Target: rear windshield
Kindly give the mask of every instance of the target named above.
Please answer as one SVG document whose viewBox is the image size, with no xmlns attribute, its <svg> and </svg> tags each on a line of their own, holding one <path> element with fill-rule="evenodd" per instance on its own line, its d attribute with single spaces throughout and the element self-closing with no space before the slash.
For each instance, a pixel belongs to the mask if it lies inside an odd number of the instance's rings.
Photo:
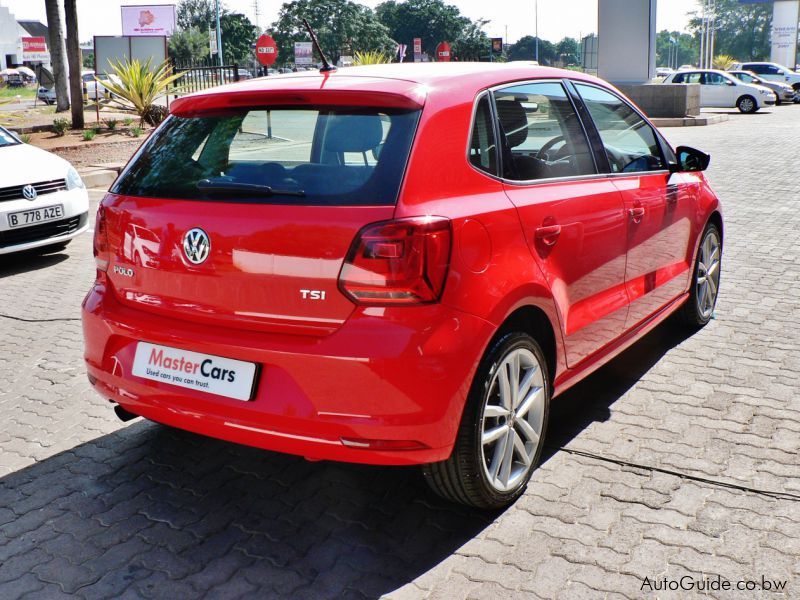
<svg viewBox="0 0 800 600">
<path fill-rule="evenodd" d="M 237 110 L 196 117 L 171 117 L 152 135 L 112 189 L 114 193 L 141 197 L 325 205 L 390 205 L 395 204 L 420 112 L 385 109 L 358 109 L 305 106 L 301 108 L 281 107 Z"/>
</svg>

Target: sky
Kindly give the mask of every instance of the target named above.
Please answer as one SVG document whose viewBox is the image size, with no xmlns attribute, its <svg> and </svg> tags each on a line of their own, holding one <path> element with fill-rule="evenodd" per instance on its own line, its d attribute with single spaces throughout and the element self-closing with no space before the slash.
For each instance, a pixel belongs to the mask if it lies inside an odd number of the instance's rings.
<svg viewBox="0 0 800 600">
<path fill-rule="evenodd" d="M 483 18 L 491 20 L 484 30 L 491 37 L 504 37 L 510 42 L 535 31 L 535 0 L 446 0 L 450 4 L 456 5 L 463 14 L 473 19 Z M 538 0 L 538 24 L 540 38 L 556 42 L 566 36 L 577 38 L 597 30 L 597 0 Z M 121 35 L 121 27 L 119 6 L 124 5 L 163 4 L 176 4 L 175 0 L 77 0 L 80 34 L 80 39 L 84 41 L 95 35 Z M 657 16 L 657 29 L 685 30 L 688 20 L 687 13 L 694 11 L 698 5 L 698 0 L 659 0 Z M 284 0 L 221 0 L 229 9 L 245 13 L 255 24 L 256 20 L 254 5 L 258 5 L 260 14 L 258 22 L 262 29 L 267 28 L 275 19 Z M 7 6 L 18 19 L 36 19 L 46 22 L 44 0 L 0 0 L 0 6 Z M 362 0 L 361 3 L 373 7 L 383 0 Z"/>
</svg>

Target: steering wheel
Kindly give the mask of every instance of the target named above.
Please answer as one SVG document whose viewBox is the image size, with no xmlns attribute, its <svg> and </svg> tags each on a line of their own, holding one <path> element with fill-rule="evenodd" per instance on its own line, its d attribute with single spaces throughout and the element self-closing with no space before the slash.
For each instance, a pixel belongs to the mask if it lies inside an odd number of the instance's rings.
<svg viewBox="0 0 800 600">
<path fill-rule="evenodd" d="M 546 142 L 536 154 L 536 158 L 542 160 L 549 160 L 549 152 L 552 148 L 558 144 L 566 141 L 565 135 L 559 135 Z"/>
</svg>

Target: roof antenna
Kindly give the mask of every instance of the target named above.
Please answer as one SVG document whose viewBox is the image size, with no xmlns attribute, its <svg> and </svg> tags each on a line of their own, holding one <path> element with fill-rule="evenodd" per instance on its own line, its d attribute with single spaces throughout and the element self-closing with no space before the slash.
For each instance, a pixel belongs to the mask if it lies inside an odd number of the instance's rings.
<svg viewBox="0 0 800 600">
<path fill-rule="evenodd" d="M 310 36 L 314 47 L 317 51 L 321 58 L 323 66 L 320 70 L 321 73 L 332 72 L 337 70 L 337 67 L 330 64 L 320 45 L 314 32 L 306 18 L 303 18 L 302 21 Z"/>
</svg>

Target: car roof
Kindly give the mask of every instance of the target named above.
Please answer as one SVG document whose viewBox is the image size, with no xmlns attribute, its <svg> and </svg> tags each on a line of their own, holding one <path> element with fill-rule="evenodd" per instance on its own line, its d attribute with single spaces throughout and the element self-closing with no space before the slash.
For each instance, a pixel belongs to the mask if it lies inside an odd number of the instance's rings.
<svg viewBox="0 0 800 600">
<path fill-rule="evenodd" d="M 258 78 L 217 87 L 187 95 L 171 103 L 171 112 L 179 114 L 207 108 L 218 108 L 226 104 L 224 97 L 241 96 L 243 101 L 249 96 L 256 100 L 260 94 L 266 96 L 296 92 L 306 94 L 317 94 L 322 91 L 373 93 L 407 98 L 410 104 L 423 105 L 427 99 L 435 97 L 444 98 L 454 104 L 465 101 L 471 101 L 480 90 L 506 83 L 535 79 L 571 78 L 608 86 L 605 82 L 583 73 L 535 65 L 529 62 L 497 63 L 465 62 L 438 63 L 400 63 L 342 68 L 333 72 L 306 71 Z"/>
</svg>

